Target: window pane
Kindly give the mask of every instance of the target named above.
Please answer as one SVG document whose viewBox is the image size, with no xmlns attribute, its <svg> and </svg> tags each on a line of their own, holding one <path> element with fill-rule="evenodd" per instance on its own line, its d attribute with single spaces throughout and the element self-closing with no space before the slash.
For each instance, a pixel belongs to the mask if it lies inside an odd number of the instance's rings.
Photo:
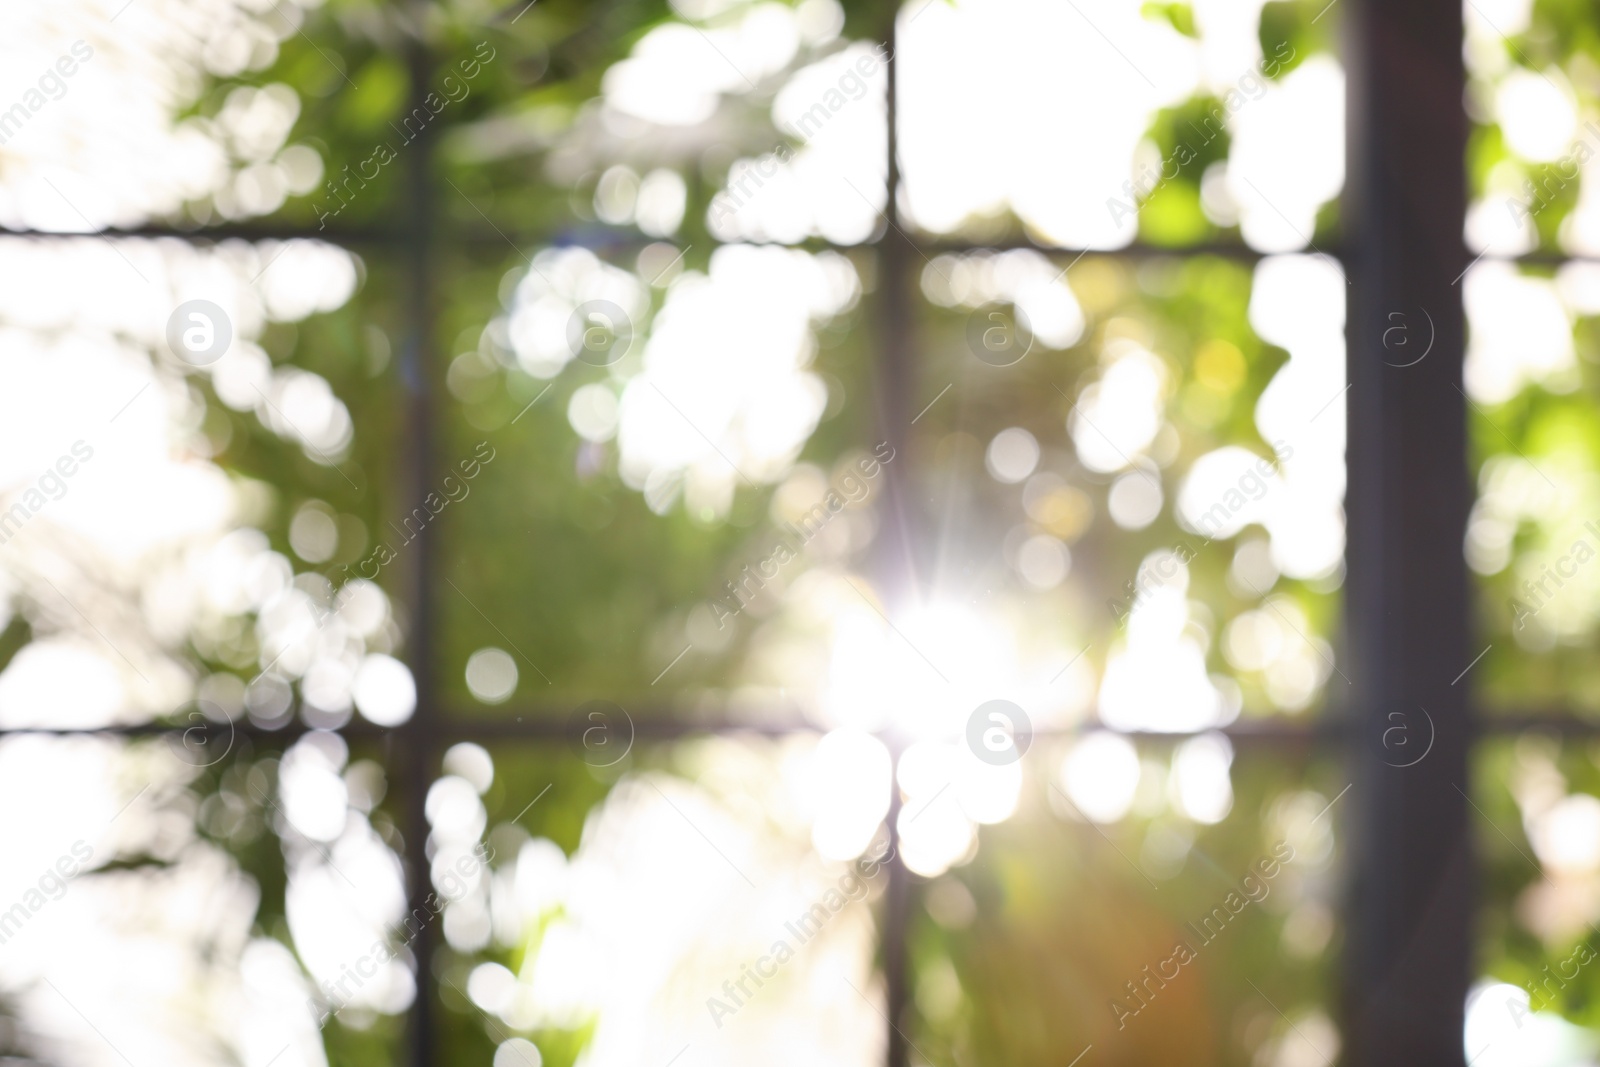
<svg viewBox="0 0 1600 1067">
<path fill-rule="evenodd" d="M 1329 51 L 1338 14 L 1319 20 L 1317 3 L 1274 3 L 1261 7 L 1062 5 L 1040 0 L 952 4 L 917 0 L 902 7 L 899 25 L 906 212 L 922 229 L 989 241 L 1026 235 L 1048 246 L 1118 248 L 1138 238 L 1160 245 L 1183 246 L 1231 236 L 1264 251 L 1305 250 L 1331 227 L 1343 177 L 1343 70 Z M 1062 103 L 1092 100 L 1092 108 Z"/>
<path fill-rule="evenodd" d="M 622 757 L 590 751 L 497 746 L 492 761 L 478 748 L 432 787 L 439 816 L 433 824 L 435 888 L 448 902 L 441 918 L 447 949 L 438 963 L 451 1049 L 533 1041 L 546 1064 L 631 1063 L 685 1055 L 707 1064 L 839 1062 L 864 1065 L 882 1062 L 882 984 L 875 963 L 883 838 L 877 822 L 887 805 L 888 757 L 880 744 L 859 735 L 832 740 L 800 735 L 777 741 L 738 736 L 636 745 Z M 482 874 L 470 851 L 487 819 L 490 859 Z M 457 879 L 443 857 L 454 851 L 467 876 Z M 474 785 L 461 774 L 483 774 Z"/>
<path fill-rule="evenodd" d="M 874 257 L 747 246 L 673 252 L 676 263 L 652 264 L 646 253 L 602 259 L 587 250 L 544 247 L 488 270 L 461 264 L 446 405 L 450 483 L 461 503 L 440 503 L 447 583 L 442 584 L 444 676 L 453 707 L 511 718 L 519 707 L 566 707 L 603 695 L 646 717 L 673 709 L 757 720 L 798 717 L 797 696 L 779 691 L 794 682 L 766 671 L 759 644 L 782 600 L 764 587 L 796 584 L 818 558 L 861 553 L 871 515 L 863 494 L 851 488 L 851 516 L 834 525 L 827 542 L 809 551 L 787 525 L 827 496 L 829 478 L 872 454 L 873 440 L 861 429 L 870 406 L 870 334 L 863 331 L 862 274 Z M 511 663 L 500 680 L 472 681 L 472 657 L 487 649 L 490 662 Z M 620 329 L 604 318 L 625 303 Z M 584 334 L 605 348 L 584 356 Z"/>
<path fill-rule="evenodd" d="M 1338 810 L 1327 808 L 1344 786 L 1335 767 L 1294 753 L 1240 752 L 1237 757 L 1214 736 L 1179 745 L 1131 744 L 1113 734 L 1097 734 L 1042 750 L 1026 776 L 1017 813 L 999 825 L 985 827 L 975 856 L 917 888 L 922 910 L 915 931 L 914 999 L 918 1021 L 911 1040 L 927 1062 L 1039 1064 L 1069 1062 L 1089 1045 L 1096 1063 L 1177 1062 L 1207 1064 L 1337 1062 L 1339 1042 L 1334 1025 L 1333 964 L 1338 954 Z M 948 793 L 924 805 L 908 804 L 911 826 L 945 820 L 941 808 L 960 808 Z"/>
<path fill-rule="evenodd" d="M 1485 261 L 1472 268 L 1464 280 L 1471 337 L 1465 371 L 1479 489 L 1467 532 L 1464 552 L 1478 580 L 1480 644 L 1486 654 L 1473 673 L 1489 709 L 1501 713 L 1535 713 L 1570 707 L 1584 712 L 1600 705 L 1600 682 L 1586 652 L 1600 620 L 1596 608 L 1600 571 L 1589 566 L 1600 546 L 1594 522 L 1600 510 L 1596 473 L 1600 468 L 1600 442 L 1595 441 L 1592 406 L 1584 396 L 1584 383 L 1592 374 L 1592 335 L 1594 266 L 1576 262 L 1552 270 Z"/>
<path fill-rule="evenodd" d="M 1475 761 L 1474 815 L 1476 844 L 1484 868 L 1479 929 L 1479 980 L 1468 1008 L 1466 1046 L 1473 1063 L 1493 1067 L 1510 1064 L 1576 1062 L 1594 1046 L 1593 992 L 1595 987 L 1594 877 L 1600 869 L 1600 798 L 1596 746 L 1532 734 L 1482 745 Z"/>
<path fill-rule="evenodd" d="M 1013 626 L 1039 677 L 1028 694 L 1048 721 L 1080 721 L 1087 712 L 1123 730 L 1203 730 L 1244 716 L 1301 715 L 1347 685 L 1333 648 L 1343 551 L 1343 288 L 1340 271 L 1322 257 L 1272 257 L 1254 266 L 1216 259 L 1128 261 L 1101 257 L 1052 261 L 1029 251 L 938 256 L 922 269 L 922 289 L 934 304 L 922 340 L 927 356 L 919 390 L 918 446 L 930 469 L 921 481 L 931 526 L 927 588 Z"/>
<path fill-rule="evenodd" d="M 1600 244 L 1592 182 L 1582 177 L 1600 146 L 1600 128 L 1587 119 L 1595 106 L 1595 91 L 1585 73 L 1593 51 L 1585 27 L 1585 15 L 1557 4 L 1517 4 L 1491 8 L 1468 5 L 1464 11 L 1466 35 L 1464 52 L 1470 81 L 1464 103 L 1473 126 L 1467 163 L 1473 201 L 1466 222 L 1466 240 L 1475 250 L 1513 256 L 1538 249 L 1593 256 Z"/>
</svg>

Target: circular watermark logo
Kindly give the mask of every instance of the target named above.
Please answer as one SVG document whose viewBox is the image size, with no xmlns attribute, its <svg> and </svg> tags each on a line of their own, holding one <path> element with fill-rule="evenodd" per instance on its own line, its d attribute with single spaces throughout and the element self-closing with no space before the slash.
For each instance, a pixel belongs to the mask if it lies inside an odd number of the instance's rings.
<svg viewBox="0 0 1600 1067">
<path fill-rule="evenodd" d="M 628 351 L 632 337 L 632 323 L 625 311 L 618 305 L 608 300 L 598 299 L 584 302 L 575 308 L 567 323 L 567 337 L 569 349 L 578 360 L 591 366 L 604 367 L 617 363 Z"/>
<path fill-rule="evenodd" d="M 634 724 L 625 709 L 610 701 L 595 699 L 580 705 L 573 714 L 573 724 L 579 729 L 578 740 L 582 759 L 592 767 L 603 768 L 614 766 L 628 756 L 635 739 Z"/>
<path fill-rule="evenodd" d="M 166 340 L 171 351 L 183 362 L 196 367 L 206 366 L 221 358 L 229 349 L 233 335 L 231 321 L 221 307 L 209 300 L 197 299 L 183 302 L 171 313 L 166 325 Z"/>
<path fill-rule="evenodd" d="M 965 331 L 968 347 L 979 360 L 991 366 L 1008 367 L 1020 362 L 1029 352 L 1034 342 L 1034 337 L 1026 315 L 1021 309 L 1011 304 L 992 302 L 975 309 L 968 317 Z"/>
<path fill-rule="evenodd" d="M 1389 724 L 1382 732 L 1380 740 L 1382 762 L 1394 768 L 1407 768 L 1420 763 L 1430 752 L 1435 739 L 1435 729 L 1430 713 L 1419 705 L 1420 719 L 1412 713 L 1400 711 L 1390 711 L 1386 717 Z"/>
<path fill-rule="evenodd" d="M 1031 722 L 1025 711 L 1017 704 L 1004 700 L 990 700 L 978 706 L 969 717 L 966 729 L 966 740 L 969 748 L 979 760 L 992 765 L 1001 766 L 1015 762 L 1025 754 L 1031 743 Z"/>
<path fill-rule="evenodd" d="M 198 768 L 211 767 L 226 757 L 234 745 L 236 730 L 233 720 L 225 715 L 219 707 L 207 701 L 200 701 L 200 709 L 189 712 L 188 718 L 194 724 L 183 730 L 181 735 L 170 736 L 170 743 L 175 755 L 186 764 Z"/>
<path fill-rule="evenodd" d="M 1382 335 L 1382 344 L 1386 354 L 1383 361 L 1389 366 L 1399 368 L 1413 366 L 1422 361 L 1429 353 L 1435 340 L 1436 331 L 1430 315 L 1425 308 L 1419 308 L 1422 318 L 1419 322 L 1415 317 L 1400 311 L 1388 312 L 1386 319 L 1386 327 Z"/>
</svg>

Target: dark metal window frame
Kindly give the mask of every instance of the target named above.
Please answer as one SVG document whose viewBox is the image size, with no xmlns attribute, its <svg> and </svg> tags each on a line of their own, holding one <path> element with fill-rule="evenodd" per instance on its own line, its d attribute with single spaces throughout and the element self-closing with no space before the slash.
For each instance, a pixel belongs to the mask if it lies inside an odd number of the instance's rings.
<svg viewBox="0 0 1600 1067">
<path fill-rule="evenodd" d="M 1343 1061 L 1370 1067 L 1430 1064 L 1462 1066 L 1464 1002 L 1472 974 L 1475 874 L 1468 814 L 1468 762 L 1475 733 L 1468 673 L 1471 598 L 1461 542 L 1471 501 L 1462 368 L 1466 121 L 1460 0 L 1333 0 L 1341 3 L 1347 89 L 1347 173 L 1340 258 L 1348 283 L 1348 535 L 1344 654 L 1352 684 L 1319 722 L 1238 723 L 1226 731 L 1237 744 L 1327 748 L 1343 753 L 1352 783 L 1344 819 L 1349 860 L 1342 983 Z M 502 244 L 505 234 L 443 226 L 428 131 L 408 154 L 402 212 L 392 228 L 324 232 L 269 224 L 231 224 L 194 231 L 156 225 L 91 234 L 195 239 L 303 237 L 400 252 L 407 264 L 410 320 L 400 368 L 408 390 L 407 484 L 419 499 L 434 484 L 437 384 L 442 374 L 435 336 L 433 251 L 438 243 Z M 916 455 L 908 434 L 916 371 L 912 328 L 919 259 L 935 252 L 992 249 L 992 244 L 910 236 L 899 219 L 893 16 L 901 5 L 890 0 L 882 36 L 889 53 L 887 203 L 878 248 L 876 411 L 880 433 L 908 458 L 888 470 L 886 524 L 877 570 L 891 603 L 911 588 L 904 553 Z M 565 745 L 573 739 L 564 709 L 527 709 L 517 723 L 447 715 L 440 704 L 435 643 L 437 555 L 432 539 L 420 540 L 404 592 L 413 622 L 406 642 L 419 696 L 416 715 L 394 732 L 353 723 L 342 732 L 352 737 L 395 737 L 404 781 L 405 862 L 413 907 L 428 893 L 426 787 L 446 746 L 459 740 Z M 910 917 L 910 872 L 894 863 L 882 919 L 889 1067 L 908 1065 L 906 928 Z M 415 941 L 419 992 L 408 1019 L 408 1059 L 416 1067 L 442 1061 L 436 1038 L 435 929 L 429 924 Z M 1390 313 L 1426 309 L 1437 330 L 1432 358 L 1405 369 L 1388 365 L 1380 342 Z M 1379 740 L 1392 719 L 1421 706 L 1438 726 L 1430 757 L 1404 770 L 1387 765 Z M 1497 734 L 1536 730 L 1593 735 L 1598 727 L 1567 713 L 1484 723 Z M 744 722 L 684 723 L 657 717 L 640 734 L 661 738 L 751 729 Z M 1217 254 L 1253 260 L 1261 256 L 1237 244 L 1162 250 L 1136 245 L 1104 254 L 1129 257 Z M 414 105 L 428 92 L 434 60 L 414 38 L 405 53 Z M 304 729 L 244 730 L 271 746 L 284 745 Z M 133 737 L 174 732 L 171 726 L 153 724 L 95 731 Z M 1039 248 L 1052 256 L 1071 257 L 1082 249 Z M 814 729 L 798 722 L 765 732 Z"/>
</svg>

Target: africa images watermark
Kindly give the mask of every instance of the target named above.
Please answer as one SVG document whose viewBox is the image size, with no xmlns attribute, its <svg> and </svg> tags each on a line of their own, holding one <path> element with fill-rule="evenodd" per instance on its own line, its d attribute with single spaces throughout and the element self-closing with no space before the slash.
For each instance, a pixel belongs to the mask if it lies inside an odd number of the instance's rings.
<svg viewBox="0 0 1600 1067">
<path fill-rule="evenodd" d="M 731 607 L 721 599 L 710 601 L 710 606 L 720 630 L 727 620 L 739 615 L 765 586 L 766 582 L 776 578 L 780 567 L 794 559 L 848 503 L 861 503 L 870 493 L 869 481 L 876 478 L 884 467 L 895 458 L 896 452 L 886 441 L 875 446 L 873 454 L 857 461 L 856 466 L 839 478 L 837 488 L 831 486 L 824 496 L 794 523 L 783 523 L 779 540 L 770 553 L 754 565 L 754 574 L 750 565 L 743 566 L 738 581 L 728 580 L 725 584 Z"/>
<path fill-rule="evenodd" d="M 1507 1000 L 1507 1008 L 1517 1028 L 1521 1029 L 1526 1016 L 1547 1006 L 1557 1000 L 1559 991 L 1565 989 L 1568 982 L 1575 980 L 1580 970 L 1597 958 L 1597 953 L 1586 941 L 1577 945 L 1566 959 L 1556 965 L 1557 974 L 1552 974 L 1550 965 L 1544 966 L 1542 980 L 1538 975 L 1524 983 L 1523 987 L 1529 994 L 1529 1002 L 1525 1005 L 1514 997 Z"/>
<path fill-rule="evenodd" d="M 0 112 L 0 146 L 4 144 L 17 134 L 35 114 L 41 111 L 49 101 L 62 99 L 68 91 L 67 79 L 77 73 L 81 63 L 87 63 L 94 55 L 94 49 L 83 40 L 76 40 L 69 48 L 70 55 L 63 54 L 37 78 L 37 87 L 26 90 L 19 101 Z"/>
<path fill-rule="evenodd" d="M 52 867 L 47 867 L 38 879 L 36 885 L 23 892 L 22 899 L 0 914 L 0 946 L 4 944 L 18 933 L 39 912 L 51 901 L 59 900 L 66 895 L 70 881 L 78 875 L 93 855 L 93 848 L 81 839 L 72 844 L 68 854 L 63 854 Z"/>
<path fill-rule="evenodd" d="M 1272 487 L 1266 479 L 1278 471 L 1265 457 L 1258 457 L 1253 467 L 1246 470 L 1212 507 L 1199 515 L 1195 523 L 1207 537 L 1197 548 L 1185 540 L 1148 567 L 1141 567 L 1137 575 L 1124 582 L 1124 598 L 1107 600 L 1107 607 L 1120 624 L 1125 624 L 1132 611 L 1149 596 L 1151 592 L 1176 576 L 1178 564 L 1186 565 L 1198 555 L 1199 551 L 1214 541 L 1248 503 L 1261 500 Z M 1273 449 L 1279 464 L 1286 462 L 1294 455 L 1294 447 L 1281 440 L 1273 441 Z"/>
<path fill-rule="evenodd" d="M 462 60 L 457 63 L 464 80 L 458 80 L 454 73 L 445 75 L 441 82 L 443 97 L 436 91 L 429 91 L 420 106 L 414 108 L 400 119 L 401 127 L 390 126 L 401 136 L 400 147 L 409 144 L 422 134 L 431 121 L 451 103 L 458 103 L 470 96 L 471 88 L 468 82 L 477 77 L 483 66 L 495 59 L 497 52 L 485 40 L 474 48 L 475 59 Z M 338 216 L 367 184 L 378 177 L 383 167 L 397 158 L 397 152 L 388 141 L 377 143 L 367 158 L 355 163 L 356 173 L 350 174 L 351 165 L 345 164 L 343 180 L 326 182 L 326 188 L 339 207 L 331 211 L 326 209 L 327 200 L 313 208 L 319 220 L 318 230 L 323 230 L 329 218 Z"/>
<path fill-rule="evenodd" d="M 69 487 L 67 480 L 78 472 L 82 463 L 87 463 L 94 455 L 93 447 L 80 439 L 71 446 L 69 455 L 64 454 L 41 474 L 35 486 L 26 489 L 19 500 L 0 514 L 0 546 L 9 542 L 29 520 L 40 512 L 51 502 L 60 500 L 67 494 Z"/>
<path fill-rule="evenodd" d="M 1210 944 L 1252 903 L 1262 903 L 1270 893 L 1270 883 L 1295 856 L 1295 849 L 1284 840 L 1272 847 L 1271 855 L 1262 857 L 1240 881 L 1238 889 L 1230 891 L 1223 900 L 1202 918 L 1198 927 L 1192 922 L 1186 924 L 1200 947 Z M 1126 1028 L 1127 1020 L 1137 1016 L 1154 1001 L 1158 992 L 1180 977 L 1182 968 L 1198 958 L 1198 948 L 1188 940 L 1181 940 L 1174 946 L 1170 955 L 1154 964 L 1155 974 L 1149 964 L 1142 969 L 1143 979 L 1137 982 L 1130 980 L 1125 983 L 1129 1001 L 1138 1006 L 1131 1007 L 1119 998 L 1112 998 L 1108 1004 L 1120 1031 Z"/>
<path fill-rule="evenodd" d="M 379 970 L 413 942 L 425 927 L 441 914 L 447 905 L 458 901 L 466 894 L 469 882 L 494 859 L 494 848 L 480 842 L 471 852 L 459 858 L 454 866 L 446 869 L 439 882 L 443 895 L 429 892 L 423 906 L 414 909 L 405 917 L 401 929 L 404 935 L 396 947 L 381 939 L 351 965 L 342 963 L 339 979 L 324 979 L 320 985 L 320 994 L 308 997 L 307 1006 L 319 1029 L 345 1007 L 366 983 L 378 974 Z"/>
<path fill-rule="evenodd" d="M 1525 580 L 1520 589 L 1527 598 L 1526 602 L 1513 596 L 1508 602 L 1513 615 L 1513 627 L 1519 630 L 1553 600 L 1568 580 L 1575 577 L 1579 568 L 1595 557 L 1596 551 L 1586 538 L 1579 538 L 1571 546 L 1568 552 L 1559 557 L 1552 565 L 1546 566 L 1537 582 Z M 1600 541 L 1600 528 L 1592 520 L 1585 525 L 1586 530 Z M 1553 581 L 1554 589 L 1548 587 Z"/>
<path fill-rule="evenodd" d="M 811 107 L 800 114 L 787 131 L 803 146 L 849 104 L 863 99 L 869 90 L 868 79 L 889 62 L 894 54 L 881 42 L 871 51 L 861 56 L 845 70 Z M 730 171 L 725 189 L 714 196 L 709 206 L 714 225 L 733 214 L 750 201 L 793 155 L 793 150 L 788 144 L 780 143 L 757 160 L 746 162 Z M 753 181 L 753 189 L 745 187 Z"/>
<path fill-rule="evenodd" d="M 1506 206 L 1514 224 L 1520 226 L 1538 215 L 1572 182 L 1578 179 L 1583 164 L 1595 156 L 1596 151 L 1586 139 L 1580 139 L 1571 151 L 1545 166 L 1542 181 L 1539 185 L 1531 178 L 1524 181 L 1523 198 L 1507 197 Z M 1584 130 L 1600 140 L 1600 129 L 1592 120 L 1584 123 Z"/>
<path fill-rule="evenodd" d="M 784 923 L 784 930 L 794 938 L 781 937 L 774 941 L 768 953 L 759 957 L 751 964 L 742 965 L 740 977 L 723 982 L 722 989 L 725 1000 L 714 995 L 707 998 L 707 1008 L 717 1028 L 721 1029 L 725 1018 L 735 1014 L 752 999 L 765 982 L 776 977 L 780 967 L 795 957 L 798 949 L 817 936 L 830 919 L 842 911 L 847 904 L 865 899 L 870 889 L 870 881 L 893 858 L 894 850 L 887 846 L 876 856 L 858 858 L 837 882 L 823 893 L 820 899 L 794 920 Z"/>
<path fill-rule="evenodd" d="M 443 496 L 438 491 L 428 492 L 423 501 L 401 520 L 403 528 L 395 527 L 396 532 L 401 534 L 400 547 L 405 547 L 421 536 L 425 529 L 450 503 L 463 501 L 470 494 L 470 487 L 467 483 L 476 478 L 486 466 L 496 458 L 496 451 L 485 439 L 475 446 L 472 458 L 459 461 L 460 480 L 453 473 L 443 477 L 440 484 Z M 379 543 L 366 558 L 353 565 L 358 575 L 369 580 L 375 579 L 380 569 L 398 557 L 398 553 L 386 541 Z M 350 566 L 340 568 L 348 575 Z"/>
</svg>

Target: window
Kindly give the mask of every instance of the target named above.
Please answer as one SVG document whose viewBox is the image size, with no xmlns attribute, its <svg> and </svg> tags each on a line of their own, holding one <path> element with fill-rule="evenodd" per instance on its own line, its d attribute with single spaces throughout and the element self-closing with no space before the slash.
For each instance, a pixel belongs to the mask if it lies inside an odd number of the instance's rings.
<svg viewBox="0 0 1600 1067">
<path fill-rule="evenodd" d="M 1585 395 L 1595 298 L 1586 197 L 1593 135 L 1584 19 L 1556 7 L 1301 1 L 1246 6 L 978 0 L 615 3 L 87 1 L 64 13 L 27 6 L 6 15 L 13 84 L 2 84 L 0 355 L 0 782 L 12 860 L 0 900 L 0 1054 L 27 1061 L 574 1064 L 1568 1063 L 1585 1054 L 1600 782 L 1588 750 L 1595 437 Z"/>
</svg>

